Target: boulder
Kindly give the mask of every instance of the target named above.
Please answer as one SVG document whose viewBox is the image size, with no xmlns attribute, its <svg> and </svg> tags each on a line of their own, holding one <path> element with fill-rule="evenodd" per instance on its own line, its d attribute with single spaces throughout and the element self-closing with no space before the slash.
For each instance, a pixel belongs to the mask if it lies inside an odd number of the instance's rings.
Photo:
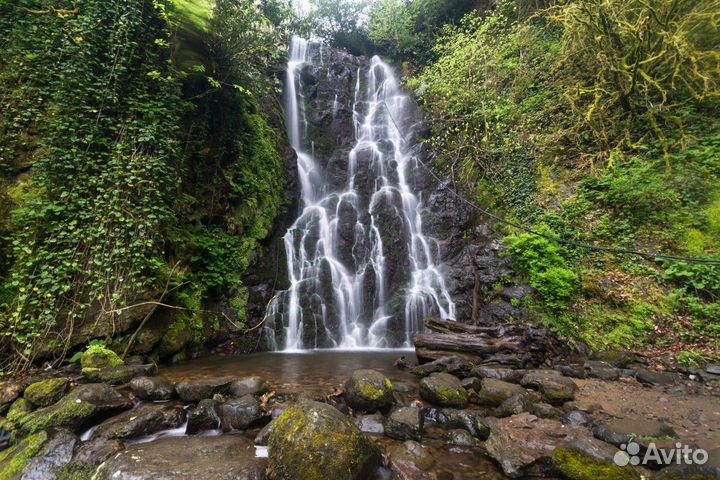
<svg viewBox="0 0 720 480">
<path fill-rule="evenodd" d="M 396 440 L 421 440 L 424 421 L 424 416 L 421 409 L 412 407 L 401 407 L 390 414 L 384 425 L 385 435 Z"/>
<path fill-rule="evenodd" d="M 92 368 L 87 368 L 83 369 L 83 375 L 91 381 L 103 382 L 113 384 L 124 384 L 130 382 L 133 378 L 141 376 L 151 376 L 158 370 L 155 364 L 146 364 L 144 365 L 125 365 L 114 367 L 106 367 L 98 369 Z"/>
<path fill-rule="evenodd" d="M 588 413 L 583 411 L 578 410 L 574 410 L 569 412 L 562 418 L 561 422 L 566 425 L 576 426 L 588 428 L 592 427 L 594 423 L 592 419 Z"/>
<path fill-rule="evenodd" d="M 522 378 L 525 374 L 525 370 L 491 366 L 478 366 L 473 368 L 470 374 L 480 378 L 487 378 L 514 383 L 519 383 Z"/>
<path fill-rule="evenodd" d="M 225 435 L 213 437 L 200 436 L 165 437 L 148 443 L 142 443 L 129 446 L 126 450 L 105 462 L 93 478 L 97 480 L 196 480 L 201 479 L 224 480 L 264 480 L 267 463 L 266 459 L 255 457 L 255 448 L 250 440 L 240 435 Z"/>
<path fill-rule="evenodd" d="M 591 437 L 582 437 L 557 446 L 553 452 L 552 459 L 554 466 L 569 480 L 638 480 L 640 476 L 630 464 L 623 467 L 617 465 L 614 460 L 618 450 L 610 445 Z"/>
<path fill-rule="evenodd" d="M 29 434 L 52 427 L 65 428 L 78 432 L 120 411 L 130 408 L 133 405 L 131 401 L 106 384 L 86 384 L 78 387 L 53 405 L 24 414 L 13 421 L 23 434 Z"/>
<path fill-rule="evenodd" d="M 378 371 L 369 369 L 356 370 L 345 384 L 344 398 L 348 406 L 354 409 L 371 413 L 378 411 L 386 412 L 391 408 L 394 401 L 393 388 L 392 384 L 388 378 Z"/>
<path fill-rule="evenodd" d="M 74 434 L 66 431 L 60 431 L 55 433 L 36 455 L 28 462 L 22 472 L 21 479 L 53 480 L 61 478 L 61 473 L 63 469 L 71 460 L 73 456 L 73 451 L 78 439 Z"/>
<path fill-rule="evenodd" d="M 0 478 L 5 479 L 15 479 L 20 478 L 23 471 L 33 457 L 39 454 L 50 439 L 50 435 L 45 431 L 41 431 L 23 439 L 15 445 L 7 449 L 0 453 Z"/>
<path fill-rule="evenodd" d="M 186 415 L 184 410 L 181 406 L 168 404 L 141 404 L 131 410 L 109 419 L 97 427 L 93 433 L 93 438 L 122 439 L 133 438 L 152 434 L 160 431 L 178 427 L 185 421 Z"/>
<path fill-rule="evenodd" d="M 468 395 L 466 390 L 462 386 L 458 378 L 446 373 L 434 373 L 429 376 L 424 378 L 420 382 L 420 396 L 425 400 L 435 405 L 446 407 L 461 408 L 466 408 L 468 401 Z"/>
<path fill-rule="evenodd" d="M 431 469 L 435 463 L 429 451 L 419 443 L 411 440 L 408 440 L 401 444 L 394 444 L 389 447 L 387 451 L 390 465 L 393 475 L 392 479 L 405 480 L 430 480 L 431 476 L 426 472 Z"/>
<path fill-rule="evenodd" d="M 586 372 L 586 376 L 603 380 L 610 381 L 617 380 L 621 374 L 620 370 L 607 362 L 596 360 L 593 360 L 585 362 L 584 367 Z"/>
<path fill-rule="evenodd" d="M 257 399 L 252 395 L 248 394 L 240 398 L 233 398 L 222 404 L 218 407 L 218 412 L 221 422 L 221 427 L 224 431 L 237 430 L 244 430 L 252 426 L 258 425 L 269 418 L 265 416 Z"/>
<path fill-rule="evenodd" d="M 81 361 L 81 366 L 83 370 L 88 369 L 99 369 L 113 367 L 118 367 L 124 365 L 124 361 L 113 351 L 101 345 L 92 345 L 82 354 Z"/>
<path fill-rule="evenodd" d="M 176 384 L 175 389 L 181 399 L 188 402 L 196 402 L 207 398 L 211 398 L 216 394 L 227 394 L 229 391 L 229 386 L 237 377 L 213 377 L 203 379 L 182 381 Z"/>
<path fill-rule="evenodd" d="M 661 386 L 670 385 L 676 382 L 677 377 L 673 373 L 654 371 L 642 368 L 638 368 L 636 372 L 635 377 L 638 382 L 645 384 L 656 386 Z"/>
<path fill-rule="evenodd" d="M 291 406 L 278 417 L 274 431 L 269 438 L 269 464 L 274 480 L 321 480 L 330 479 L 363 480 L 372 477 L 380 463 L 381 456 L 378 447 L 369 439 L 345 416 L 329 405 L 312 401 L 304 401 Z"/>
<path fill-rule="evenodd" d="M 24 397 L 35 407 L 46 407 L 51 405 L 60 400 L 69 388 L 69 380 L 66 378 L 52 378 L 33 383 L 27 387 L 24 393 Z"/>
<path fill-rule="evenodd" d="M 230 394 L 236 397 L 241 397 L 248 394 L 253 395 L 262 395 L 270 390 L 270 386 L 266 380 L 259 376 L 251 376 L 239 379 L 232 382 L 229 387 Z"/>
<path fill-rule="evenodd" d="M 481 379 L 477 377 L 467 377 L 461 380 L 461 385 L 468 391 L 472 390 L 476 392 L 480 391 L 481 387 Z"/>
<path fill-rule="evenodd" d="M 573 400 L 578 389 L 576 384 L 570 378 L 562 376 L 558 373 L 554 371 L 547 372 L 538 370 L 529 372 L 522 378 L 521 383 L 524 387 L 536 389 L 540 391 L 550 404 L 556 405 L 560 405 L 568 401 Z"/>
<path fill-rule="evenodd" d="M 415 375 L 423 377 L 433 373 L 444 372 L 452 374 L 460 377 L 464 377 L 468 375 L 472 368 L 468 360 L 456 355 L 450 355 L 448 356 L 444 356 L 430 362 L 425 363 L 413 368 L 410 372 Z"/>
<path fill-rule="evenodd" d="M 612 419 L 608 421 L 597 425 L 593 430 L 595 437 L 605 442 L 618 446 L 629 443 L 631 440 L 645 447 L 652 441 L 656 439 L 669 438 L 676 438 L 677 435 L 673 428 L 663 422 L 656 420 L 643 417 L 628 417 L 624 418 Z"/>
<path fill-rule="evenodd" d="M 552 473 L 551 457 L 556 446 L 562 443 L 589 436 L 587 431 L 578 427 L 565 426 L 557 421 L 539 418 L 529 413 L 522 414 L 498 420 L 491 425 L 492 431 L 489 438 L 485 444 L 488 454 L 498 462 L 507 476 L 514 478 Z"/>
<path fill-rule="evenodd" d="M 191 435 L 202 431 L 218 429 L 221 424 L 221 420 L 217 410 L 217 402 L 212 399 L 203 399 L 190 412 L 186 429 L 186 434 Z"/>
<path fill-rule="evenodd" d="M 495 406 L 499 406 L 504 402 L 513 396 L 525 394 L 528 392 L 521 386 L 503 381 L 490 378 L 483 378 L 481 382 L 481 388 L 478 394 L 478 403 L 482 405 Z"/>
<path fill-rule="evenodd" d="M 129 384 L 130 389 L 135 396 L 143 400 L 153 401 L 160 400 L 168 400 L 174 397 L 176 392 L 173 384 L 167 379 L 163 377 L 157 377 L 139 376 L 131 380 Z"/>
<path fill-rule="evenodd" d="M 273 432 L 276 424 L 276 419 L 274 419 L 259 431 L 254 440 L 254 444 L 260 446 L 268 446 L 269 439 Z"/>
<path fill-rule="evenodd" d="M 530 412 L 537 401 L 538 403 L 538 398 L 527 391 L 523 391 L 508 398 L 501 403 L 495 410 L 495 416 L 501 418 L 519 414 L 525 412 Z"/>
</svg>

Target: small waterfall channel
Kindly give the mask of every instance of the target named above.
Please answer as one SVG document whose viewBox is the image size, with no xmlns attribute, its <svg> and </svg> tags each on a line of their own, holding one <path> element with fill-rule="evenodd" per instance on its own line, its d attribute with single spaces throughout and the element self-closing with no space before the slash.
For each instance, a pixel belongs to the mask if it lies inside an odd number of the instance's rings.
<svg viewBox="0 0 720 480">
<path fill-rule="evenodd" d="M 354 349 L 411 347 L 412 335 L 422 329 L 422 321 L 428 314 L 454 320 L 455 310 L 438 264 L 439 242 L 423 234 L 421 200 L 412 187 L 412 177 L 423 173 L 410 145 L 414 137 L 413 125 L 408 120 L 408 109 L 414 106 L 411 99 L 403 93 L 393 69 L 376 56 L 357 69 L 352 106 L 352 120 L 355 140 L 344 159 L 343 183 L 331 182 L 326 159 L 316 157 L 314 139 L 310 137 L 302 69 L 328 61 L 321 45 L 294 36 L 291 46 L 286 79 L 285 111 L 289 140 L 296 153 L 301 195 L 300 214 L 283 237 L 290 288 L 276 293 L 267 312 L 273 322 L 282 322 L 272 331 L 280 333 L 275 344 L 277 350 L 294 351 L 318 348 Z M 338 96 L 336 92 L 331 104 L 333 120 L 338 110 Z"/>
</svg>

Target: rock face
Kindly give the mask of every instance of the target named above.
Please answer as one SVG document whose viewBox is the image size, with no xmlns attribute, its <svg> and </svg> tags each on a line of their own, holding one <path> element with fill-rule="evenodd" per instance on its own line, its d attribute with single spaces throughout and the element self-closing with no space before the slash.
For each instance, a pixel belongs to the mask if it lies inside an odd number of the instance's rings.
<svg viewBox="0 0 720 480">
<path fill-rule="evenodd" d="M 345 384 L 344 397 L 348 406 L 354 409 L 372 413 L 378 411 L 388 411 L 394 402 L 393 387 L 389 379 L 379 372 L 374 370 L 366 369 L 362 370 L 356 370 Z"/>
<path fill-rule="evenodd" d="M 106 462 L 95 477 L 99 480 L 195 480 L 202 479 L 225 480 L 265 480 L 266 459 L 255 458 L 255 450 L 251 441 L 241 436 L 229 435 L 213 437 L 166 437 L 152 442 L 133 445 L 123 452 Z"/>
<path fill-rule="evenodd" d="M 380 463 L 380 452 L 376 445 L 370 440 L 345 416 L 329 405 L 312 401 L 304 401 L 290 407 L 279 416 L 269 440 L 269 463 L 273 478 L 277 480 L 320 480 L 333 479 L 362 480 L 371 478 Z"/>
<path fill-rule="evenodd" d="M 464 408 L 468 402 L 468 395 L 466 390 L 462 386 L 458 378 L 446 373 L 434 373 L 420 381 L 420 396 L 425 400 L 435 405 L 447 407 Z"/>
<path fill-rule="evenodd" d="M 488 454 L 498 462 L 507 476 L 514 478 L 518 478 L 529 473 L 538 474 L 552 472 L 551 458 L 554 450 L 559 444 L 589 436 L 587 431 L 578 427 L 565 426 L 557 421 L 542 419 L 528 413 L 517 415 L 499 420 L 491 426 L 492 432 L 488 440 L 485 444 Z"/>
</svg>

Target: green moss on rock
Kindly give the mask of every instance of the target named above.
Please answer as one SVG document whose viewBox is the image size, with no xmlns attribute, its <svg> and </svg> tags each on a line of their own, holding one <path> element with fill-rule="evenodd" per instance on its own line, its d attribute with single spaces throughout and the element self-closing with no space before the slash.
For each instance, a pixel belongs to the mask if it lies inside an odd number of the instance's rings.
<svg viewBox="0 0 720 480">
<path fill-rule="evenodd" d="M 605 460 L 601 460 L 576 449 L 560 445 L 554 450 L 552 459 L 555 466 L 563 475 L 566 478 L 570 480 L 595 480 L 599 479 L 608 480 L 636 480 L 640 478 L 631 466 L 621 467 L 613 463 L 611 459 Z"/>
<path fill-rule="evenodd" d="M 48 433 L 41 431 L 24 439 L 16 445 L 9 448 L 0 454 L 0 480 L 13 480 L 17 478 L 28 464 L 29 460 L 39 453 L 41 449 L 48 439 Z"/>
<path fill-rule="evenodd" d="M 193 331 L 189 321 L 183 315 L 174 322 L 172 323 L 163 337 L 159 345 L 158 350 L 160 357 L 168 357 L 183 350 L 193 339 Z"/>
<path fill-rule="evenodd" d="M 28 386 L 24 393 L 24 397 L 37 407 L 47 407 L 57 402 L 65 393 L 69 386 L 69 380 L 66 378 L 53 378 L 34 383 Z"/>
<path fill-rule="evenodd" d="M 290 407 L 276 420 L 274 428 L 269 440 L 269 462 L 273 480 L 324 480 L 329 479 L 358 480 L 370 478 L 378 466 L 381 458 L 378 447 L 368 438 L 346 417 L 334 408 L 326 404 L 312 401 L 304 401 Z"/>
<path fill-rule="evenodd" d="M 468 401 L 468 396 L 467 392 L 456 377 L 446 373 L 434 373 L 420 381 L 420 396 L 427 401 L 433 404 L 441 406 L 459 408 L 466 408 Z"/>
<path fill-rule="evenodd" d="M 118 367 L 124 365 L 124 362 L 116 353 L 104 346 L 99 344 L 89 345 L 87 350 L 82 354 L 81 362 L 82 370 L 95 368 L 95 369 L 111 367 Z"/>
<path fill-rule="evenodd" d="M 351 377 L 345 384 L 345 400 L 350 407 L 356 410 L 360 410 L 369 412 L 382 411 L 387 411 L 391 408 L 394 401 L 393 386 L 389 379 L 379 372 L 371 369 L 363 369 L 354 371 Z"/>
</svg>

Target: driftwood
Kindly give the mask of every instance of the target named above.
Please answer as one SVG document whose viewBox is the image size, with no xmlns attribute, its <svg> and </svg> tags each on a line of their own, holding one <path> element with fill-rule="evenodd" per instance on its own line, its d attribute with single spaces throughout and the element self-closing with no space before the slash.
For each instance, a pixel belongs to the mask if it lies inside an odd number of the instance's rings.
<svg viewBox="0 0 720 480">
<path fill-rule="evenodd" d="M 534 324 L 521 324 L 490 326 L 471 325 L 429 317 L 424 323 L 427 328 L 434 333 L 421 333 L 414 336 L 417 358 L 422 363 L 451 355 L 459 356 L 475 364 L 497 363 L 515 367 L 530 365 L 540 365 L 550 356 L 557 353 L 564 348 L 558 341 L 556 336 L 544 327 Z"/>
</svg>

